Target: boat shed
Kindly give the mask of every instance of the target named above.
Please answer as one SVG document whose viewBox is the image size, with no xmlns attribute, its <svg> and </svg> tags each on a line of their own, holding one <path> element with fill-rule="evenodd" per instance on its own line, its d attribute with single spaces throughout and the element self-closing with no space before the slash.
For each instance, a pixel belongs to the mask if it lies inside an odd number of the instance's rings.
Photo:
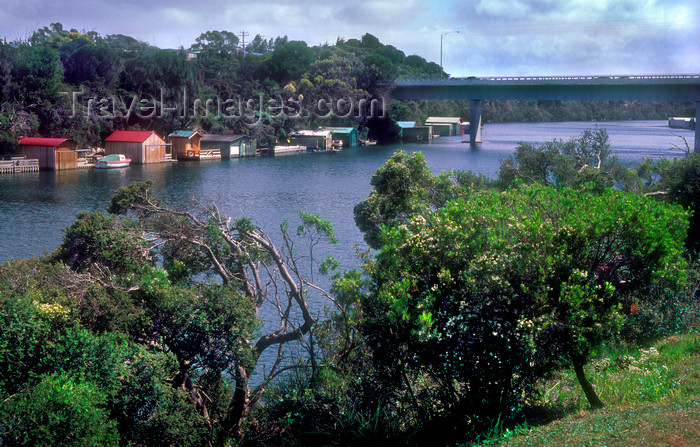
<svg viewBox="0 0 700 447">
<path fill-rule="evenodd" d="M 19 155 L 23 156 L 27 159 L 39 159 L 39 169 L 57 171 L 77 169 L 77 161 L 78 155 L 76 142 L 69 138 L 52 138 L 27 137 L 19 139 Z"/>
<path fill-rule="evenodd" d="M 433 130 L 432 126 L 415 126 L 411 127 L 401 128 L 401 137 L 402 141 L 407 142 L 411 142 L 428 143 L 433 137 L 432 130 Z"/>
<path fill-rule="evenodd" d="M 668 117 L 668 123 L 669 128 L 674 128 L 694 130 L 696 129 L 696 122 L 695 117 Z"/>
<path fill-rule="evenodd" d="M 425 122 L 426 126 L 433 126 L 433 133 L 438 134 L 441 136 L 451 136 L 460 134 L 460 125 L 462 121 L 460 117 L 428 117 Z"/>
<path fill-rule="evenodd" d="M 199 159 L 202 136 L 199 132 L 191 130 L 177 130 L 168 135 L 168 137 L 172 147 L 172 154 L 175 159 L 180 160 L 194 160 Z"/>
<path fill-rule="evenodd" d="M 330 130 L 299 130 L 292 133 L 289 138 L 291 145 L 305 146 L 309 150 L 332 150 L 332 135 Z"/>
<path fill-rule="evenodd" d="M 338 140 L 342 141 L 342 147 L 354 147 L 358 145 L 359 139 L 359 132 L 356 128 L 352 127 L 325 127 L 318 130 L 327 130 L 331 132 L 333 142 L 334 141 Z"/>
<path fill-rule="evenodd" d="M 211 151 L 216 150 L 220 150 L 220 159 L 230 159 L 244 157 L 255 156 L 257 149 L 257 140 L 250 136 L 246 135 L 230 135 L 204 134 L 201 143 L 201 151 L 207 150 Z"/>
<path fill-rule="evenodd" d="M 165 142 L 155 131 L 143 131 L 117 130 L 110 135 L 105 141 L 105 155 L 118 154 L 128 155 L 134 164 L 144 164 L 161 163 L 166 162 L 166 150 L 168 145 Z"/>
</svg>

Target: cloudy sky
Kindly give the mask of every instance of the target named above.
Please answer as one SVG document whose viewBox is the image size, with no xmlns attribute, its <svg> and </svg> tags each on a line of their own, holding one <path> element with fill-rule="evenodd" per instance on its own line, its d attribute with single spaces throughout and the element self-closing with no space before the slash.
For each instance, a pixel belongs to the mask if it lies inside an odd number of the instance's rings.
<svg viewBox="0 0 700 447">
<path fill-rule="evenodd" d="M 266 39 L 287 35 L 290 40 L 305 40 L 309 45 L 334 44 L 337 38 L 359 38 L 367 32 L 377 36 L 383 43 L 393 45 L 407 54 L 416 54 L 436 63 L 440 63 L 440 41 L 443 34 L 443 64 L 445 71 L 454 76 L 603 74 L 659 74 L 700 73 L 700 0 L 316 0 L 194 0 L 101 0 L 81 1 L 59 0 L 4 0 L 0 13 L 0 36 L 8 40 L 25 39 L 36 29 L 58 21 L 68 29 L 96 31 L 102 35 L 124 34 L 163 48 L 189 47 L 202 32 L 209 30 L 245 31 L 251 35 L 262 34 Z"/>
</svg>

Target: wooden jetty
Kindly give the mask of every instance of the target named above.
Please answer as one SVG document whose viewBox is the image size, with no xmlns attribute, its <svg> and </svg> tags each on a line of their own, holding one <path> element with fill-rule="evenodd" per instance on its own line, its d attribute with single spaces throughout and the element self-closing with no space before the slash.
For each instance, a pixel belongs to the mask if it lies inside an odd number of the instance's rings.
<svg viewBox="0 0 700 447">
<path fill-rule="evenodd" d="M 39 172 L 39 159 L 26 159 L 23 157 L 14 157 L 10 160 L 0 160 L 0 174 L 9 174 L 31 172 Z"/>
<path fill-rule="evenodd" d="M 199 152 L 199 159 L 203 161 L 204 160 L 221 160 L 222 156 L 221 155 L 221 150 L 217 148 L 218 149 L 200 149 Z"/>
<path fill-rule="evenodd" d="M 289 154 L 301 152 L 306 152 L 307 150 L 306 146 L 296 145 L 277 145 L 270 148 L 257 148 L 258 155 L 265 156 L 269 156 Z"/>
</svg>

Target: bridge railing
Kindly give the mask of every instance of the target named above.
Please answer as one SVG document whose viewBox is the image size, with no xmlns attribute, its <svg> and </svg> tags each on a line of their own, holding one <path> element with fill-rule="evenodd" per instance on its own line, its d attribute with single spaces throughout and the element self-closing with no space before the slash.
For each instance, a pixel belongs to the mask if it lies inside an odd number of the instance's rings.
<svg viewBox="0 0 700 447">
<path fill-rule="evenodd" d="M 659 79 L 676 80 L 700 79 L 700 74 L 660 74 L 658 75 L 578 75 L 556 76 L 498 76 L 468 77 L 453 77 L 442 80 L 435 78 L 399 79 L 394 81 L 395 85 L 411 84 L 410 85 L 422 84 L 426 85 L 438 83 L 443 84 L 453 81 L 536 81 L 559 80 L 563 81 L 570 80 L 655 80 Z"/>
</svg>

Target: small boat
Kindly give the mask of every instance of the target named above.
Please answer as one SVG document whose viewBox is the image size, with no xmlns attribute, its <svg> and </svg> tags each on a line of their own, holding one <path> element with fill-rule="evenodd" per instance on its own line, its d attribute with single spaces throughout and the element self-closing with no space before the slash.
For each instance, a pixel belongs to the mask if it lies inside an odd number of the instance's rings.
<svg viewBox="0 0 700 447">
<path fill-rule="evenodd" d="M 131 159 L 126 156 L 122 154 L 114 154 L 103 157 L 95 162 L 95 168 L 100 169 L 106 169 L 128 167 L 131 161 Z"/>
</svg>

